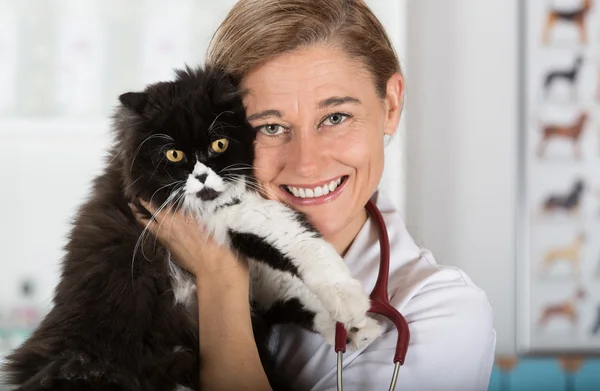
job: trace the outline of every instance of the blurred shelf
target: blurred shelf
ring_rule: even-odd
[[[546,358],[518,358],[509,368],[505,368],[502,361],[496,360],[491,377],[488,391],[529,391],[533,390],[556,391],[600,391],[600,358],[590,358],[583,360],[580,367],[571,372],[567,372],[562,368],[557,356]]]

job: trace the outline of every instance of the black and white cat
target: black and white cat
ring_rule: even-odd
[[[294,322],[320,334],[333,345],[336,321],[344,323],[349,331],[350,347],[357,348],[381,334],[379,323],[367,316],[369,300],[360,283],[351,277],[342,259],[301,214],[280,203],[260,197],[252,172],[254,131],[245,120],[241,96],[227,76],[215,69],[178,70],[176,80],[149,85],[144,91],[122,94],[114,123],[114,144],[109,152],[105,172],[94,180],[91,196],[79,209],[66,245],[60,281],[56,288],[52,309],[26,342],[7,357],[4,369],[7,384],[21,391],[44,390],[77,390],[168,391],[183,388],[198,389],[199,372],[197,311],[194,278],[171,261],[169,252],[139,225],[127,203],[140,198],[164,208],[180,209],[199,218],[216,240],[249,260],[252,283],[253,326],[263,365],[275,389],[290,389],[270,367],[267,345],[270,324]]]

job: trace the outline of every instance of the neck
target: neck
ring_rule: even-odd
[[[338,253],[344,256],[346,253],[366,221],[368,216],[367,212],[364,207],[359,214],[342,230],[335,234],[324,238],[335,247]]]

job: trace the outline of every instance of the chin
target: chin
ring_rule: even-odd
[[[329,216],[329,214],[323,213],[319,213],[315,211],[315,213],[307,213],[308,219],[323,236],[327,238],[331,237],[340,232],[342,228],[346,225],[347,221],[341,221],[338,215]]]

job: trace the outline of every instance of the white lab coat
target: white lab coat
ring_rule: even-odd
[[[465,273],[458,268],[437,264],[432,254],[416,245],[407,230],[399,213],[380,191],[372,195],[386,222],[391,248],[389,285],[390,301],[405,317],[409,325],[411,338],[405,363],[400,369],[396,390],[441,391],[480,391],[487,390],[494,359],[496,340],[491,307],[484,291],[477,287]],[[321,337],[294,325],[280,325],[275,328],[272,343],[277,367],[293,381],[300,391],[336,391],[336,354],[331,346],[326,344]],[[378,317],[386,326],[384,334],[366,347],[354,352],[347,351],[343,358],[343,382],[345,391],[369,391],[388,390],[394,366],[392,362],[397,335],[396,329],[384,318]],[[367,292],[371,292],[377,278],[379,263],[379,245],[376,225],[370,218],[362,228],[346,255],[345,260],[353,276],[361,281]]]

